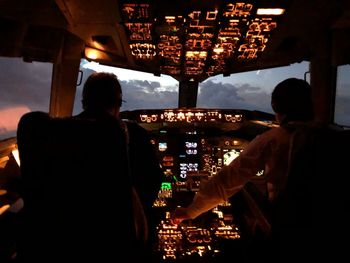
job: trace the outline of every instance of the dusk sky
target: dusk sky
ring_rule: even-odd
[[[197,104],[197,108],[237,108],[266,111],[272,113],[270,105],[270,95],[272,90],[277,83],[289,77],[303,78],[305,71],[308,71],[308,63],[304,62],[287,67],[235,74],[225,77],[218,75],[210,78],[199,84]],[[153,74],[109,67],[94,63],[90,63],[83,61],[81,65],[85,72],[85,79],[89,74],[89,70],[111,72],[117,75],[121,83],[123,90],[123,98],[127,101],[123,106],[122,110],[129,110],[147,108],[176,108],[178,104],[178,81],[169,76],[163,75],[160,77],[154,76]],[[77,97],[78,102],[75,108],[75,111],[81,110],[80,103],[81,97]],[[81,93],[81,87],[78,87],[77,96]]]
[[[270,104],[270,94],[276,84],[289,77],[303,78],[305,73],[308,69],[308,63],[304,62],[285,67],[235,74],[225,77],[221,75],[212,77],[199,84],[197,108],[217,108],[257,110],[273,113]],[[0,140],[10,137],[15,136],[16,128],[20,116],[29,111],[37,110],[48,111],[49,106],[52,65],[48,63],[25,63],[19,58],[0,58]],[[120,110],[176,108],[178,104],[178,82],[170,76],[163,75],[158,77],[152,74],[108,67],[82,61],[81,68],[84,72],[83,83],[93,71],[105,71],[115,73],[120,81],[123,89],[123,99],[127,101]],[[345,65],[339,71],[338,95],[336,113],[336,120],[340,123],[350,125],[350,81],[348,75],[350,67]],[[76,101],[73,114],[78,113],[81,109],[81,93],[82,85],[77,87]]]

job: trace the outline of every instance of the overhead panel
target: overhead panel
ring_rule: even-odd
[[[194,79],[199,81],[218,74],[226,74],[231,71],[232,65],[241,65],[256,62],[267,47],[270,36],[278,26],[279,20],[285,11],[284,5],[276,6],[276,1],[205,1],[200,3],[196,1],[173,1],[172,5],[163,1],[127,1],[121,1],[121,23],[125,29],[131,53],[138,66],[144,67],[156,74],[167,74],[179,79]]]

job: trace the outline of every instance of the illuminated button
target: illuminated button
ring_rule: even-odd
[[[1,207],[0,208],[0,215],[4,213],[4,212],[10,208],[10,205],[6,204],[8,205],[5,205]]]

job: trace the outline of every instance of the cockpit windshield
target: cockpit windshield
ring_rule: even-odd
[[[203,82],[199,83],[197,102],[197,108],[243,109],[265,111],[263,112],[273,113],[270,105],[270,94],[274,86],[279,82],[289,77],[304,78],[305,73],[309,70],[309,62],[302,62],[283,67],[240,73],[235,74],[225,77],[221,74],[209,78]],[[92,62],[92,63],[82,59],[80,67],[83,72],[83,82],[93,72],[107,71],[116,74],[122,86],[123,92],[123,99],[125,102],[122,106],[121,110],[153,109],[178,108],[179,86],[178,81],[168,75],[154,76],[153,74],[100,65],[100,64]],[[74,108],[74,112],[79,112],[81,109],[81,96],[82,84],[77,89],[77,91]]]

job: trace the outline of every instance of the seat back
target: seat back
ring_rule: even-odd
[[[324,126],[306,126],[296,130],[292,139],[289,160],[289,173],[285,189],[273,205],[272,227],[273,233],[272,237],[276,254],[277,262],[292,262],[299,261],[303,258],[314,262],[318,259],[332,258],[333,262],[340,258],[343,252],[343,235],[348,232],[349,208],[349,197],[344,177],[348,175],[347,158],[344,154],[349,148],[349,132],[335,129]]]
[[[20,215],[20,223],[18,239],[18,261],[23,262],[61,262],[72,260],[79,262],[95,260],[102,262],[116,262],[123,252],[129,250],[134,246],[135,238],[131,198],[131,183],[127,170],[127,163],[125,143],[125,134],[115,119],[101,121],[72,118],[50,118],[47,114],[40,112],[32,112],[24,115],[19,122],[17,138],[21,164],[22,187],[21,194],[24,201],[24,208]]]

